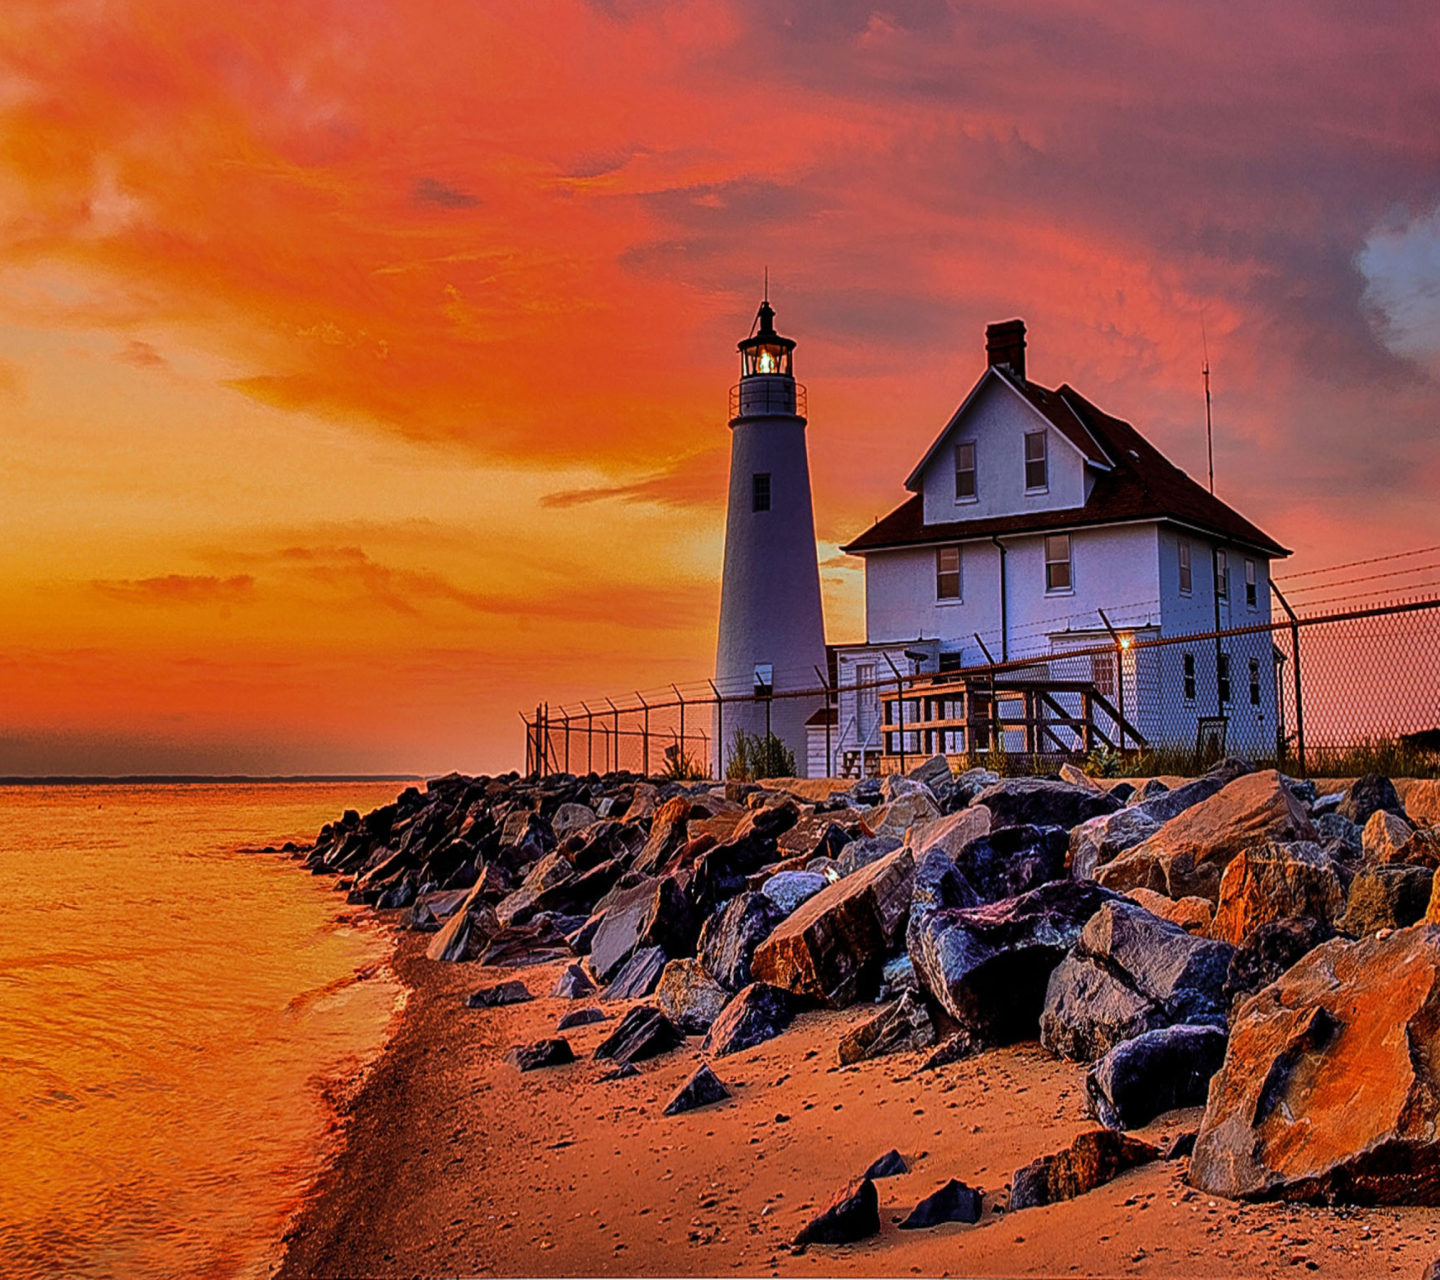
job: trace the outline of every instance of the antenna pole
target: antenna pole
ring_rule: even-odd
[[[1209,491],[1213,495],[1215,490],[1214,477],[1212,416],[1211,409],[1210,370],[1208,359],[1208,345],[1205,335],[1204,322],[1202,317],[1202,343],[1203,359],[1202,372],[1204,387],[1206,418],[1207,452],[1209,479]]]
[[[768,264],[764,268],[763,300],[768,303]]]

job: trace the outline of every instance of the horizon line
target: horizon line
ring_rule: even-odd
[[[432,775],[409,773],[381,774],[300,774],[278,775],[214,774],[67,775],[24,775],[0,776],[0,786],[55,785],[216,784],[283,783],[401,782],[428,781]]]

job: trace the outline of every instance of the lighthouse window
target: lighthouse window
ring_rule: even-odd
[[[757,513],[771,510],[771,473],[754,473],[752,479],[752,510]]]
[[[1025,482],[1027,491],[1045,490],[1048,486],[1047,447],[1046,433],[1042,432],[1025,434]]]
[[[962,597],[961,566],[961,552],[958,546],[936,548],[936,589],[937,599],[943,601],[959,601]]]
[[[977,497],[976,476],[975,449],[974,442],[962,442],[955,446],[955,492],[957,501],[973,500]]]

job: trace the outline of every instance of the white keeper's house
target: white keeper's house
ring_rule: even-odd
[[[1024,323],[1015,319],[986,329],[987,367],[904,482],[910,497],[843,548],[865,561],[866,643],[831,647],[830,666],[839,704],[810,718],[807,741],[810,775],[873,770],[898,752],[966,754],[990,745],[978,732],[894,732],[903,708],[904,723],[991,716],[972,681],[970,702],[942,706],[908,689],[902,701],[884,685],[898,674],[953,673],[1000,664],[996,702],[1024,700],[1027,684],[1088,685],[1095,718],[1112,741],[1119,726],[1104,708],[1120,711],[1130,731],[1152,745],[1190,748],[1220,720],[1229,751],[1274,751],[1277,729],[1277,656],[1268,632],[1215,641],[1212,632],[1270,621],[1269,563],[1290,552],[1171,463],[1131,425],[1104,412],[1067,384],[1050,389],[1026,378]],[[1005,750],[1027,750],[1023,729],[1003,727]],[[1147,638],[1209,636],[1194,643],[1131,647]],[[1052,695],[1078,713],[1080,693]],[[1065,654],[1102,646],[1108,652],[1066,659]]]

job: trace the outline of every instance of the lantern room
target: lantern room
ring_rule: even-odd
[[[741,378],[756,376],[792,376],[792,355],[796,341],[778,335],[773,327],[774,312],[767,300],[762,301],[757,317],[759,329],[738,344],[741,360]]]

